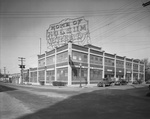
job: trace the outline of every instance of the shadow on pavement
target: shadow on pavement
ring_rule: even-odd
[[[142,97],[133,95],[130,94],[135,92],[134,91],[134,90],[114,90],[107,89],[105,90],[99,90],[95,91],[72,96],[57,103],[53,105],[35,112],[35,113],[27,115],[17,118],[18,119],[101,119],[105,119],[109,118],[114,119],[141,119],[148,119],[150,116],[149,110],[150,108],[150,104],[149,106],[150,100],[145,96]],[[143,89],[139,89],[140,93],[144,93],[145,89],[144,88],[143,92],[141,90]],[[138,92],[138,91],[136,91],[137,94]]]
[[[0,84],[0,92],[4,92],[9,91],[18,90],[16,89],[11,87],[5,86]]]

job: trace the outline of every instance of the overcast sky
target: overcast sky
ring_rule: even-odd
[[[1,73],[6,66],[6,72],[12,73],[16,73],[20,72],[19,65],[18,57],[25,57],[25,64],[27,68],[32,67],[37,67],[37,56],[40,52],[39,41],[41,37],[42,41],[42,54],[47,50],[46,31],[49,27],[50,23],[51,24],[57,23],[64,19],[69,18],[75,18],[83,16],[89,21],[89,28],[91,40],[92,44],[100,47],[107,52],[121,56],[125,56],[129,58],[140,59],[146,58],[150,58],[150,5],[146,7],[142,7],[142,3],[149,1],[150,0],[0,0],[0,63]]]

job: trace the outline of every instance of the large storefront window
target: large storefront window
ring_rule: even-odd
[[[105,66],[105,73],[104,77],[109,79],[110,80],[114,80],[114,67],[109,67]]]
[[[136,80],[138,80],[138,73],[133,73],[133,78],[134,82]]]
[[[52,83],[55,79],[55,70],[51,70],[47,71],[46,83]]]
[[[30,82],[37,83],[37,72],[31,72],[30,77]]]
[[[116,80],[119,80],[124,78],[124,69],[122,68],[116,68]]]
[[[144,75],[142,74],[140,74],[140,80],[143,81],[144,79]]]
[[[54,64],[55,62],[55,56],[49,56],[51,57],[47,57],[46,60],[47,60],[46,63],[48,65]]]
[[[87,58],[88,60],[87,55],[88,54],[84,53],[73,51],[72,54],[72,59],[75,61],[79,62],[83,62],[87,63]]]
[[[45,79],[45,71],[43,70],[44,71],[39,71],[39,76],[38,80],[40,81],[44,81]]]
[[[57,81],[68,81],[68,68],[67,67],[65,68],[58,68],[57,71]]]
[[[78,82],[79,84],[80,80],[80,68],[73,68],[72,71],[72,81],[74,82]],[[87,83],[87,69],[83,68],[81,68],[81,77],[82,83]]]
[[[140,65],[140,72],[143,72],[144,70],[144,66],[142,65]]]
[[[68,52],[63,52],[58,54],[57,55],[57,63],[66,62],[67,62],[68,58]]]
[[[126,79],[129,83],[131,80],[131,73],[127,73],[126,75]]]
[[[101,80],[102,80],[102,71],[98,69],[90,69],[90,82],[97,82]]]

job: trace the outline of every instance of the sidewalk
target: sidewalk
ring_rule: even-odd
[[[20,87],[27,87],[31,88],[46,89],[51,89],[61,91],[59,90],[64,91],[75,91],[79,92],[77,91],[88,90],[92,90],[90,91],[97,90],[112,89],[118,89],[123,90],[135,88],[147,87],[150,85],[146,84],[130,84],[126,85],[114,86],[101,87],[97,87],[97,84],[91,84],[85,85],[85,84],[80,87],[79,85],[65,86],[60,86],[44,85],[22,85],[18,84],[20,85],[9,83],[6,84],[8,85],[12,85],[10,86],[14,85]]]

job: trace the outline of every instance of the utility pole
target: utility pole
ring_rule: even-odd
[[[22,63],[25,61],[25,58],[22,57],[18,57],[19,59],[20,62],[21,60],[21,64],[19,65],[21,69],[21,85],[23,82],[23,77],[24,79],[23,75],[23,71],[25,67],[26,66]]]
[[[40,39],[40,56],[41,54],[41,37]]]
[[[4,67],[4,80],[6,80],[6,67]]]

